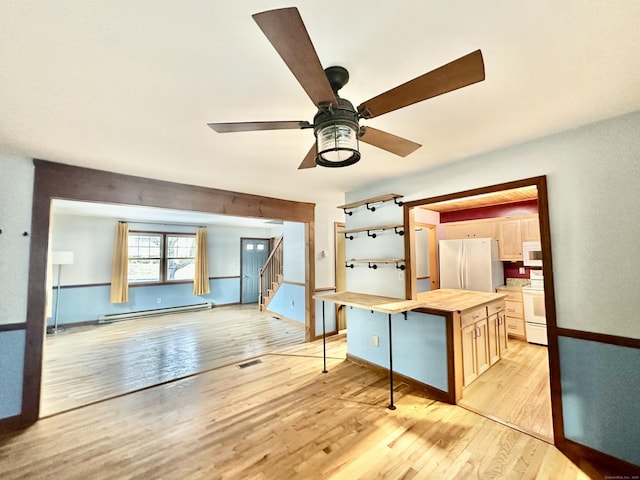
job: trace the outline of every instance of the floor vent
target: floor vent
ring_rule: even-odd
[[[245,368],[262,363],[262,361],[258,359],[256,360],[251,361],[241,364],[240,363],[237,367],[242,369]]]

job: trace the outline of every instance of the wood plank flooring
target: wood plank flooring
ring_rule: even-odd
[[[322,374],[322,342],[287,347],[259,358],[263,362],[244,369],[231,365],[43,419],[24,431],[0,434],[0,468],[3,480],[146,479],[184,480],[249,479],[536,479],[588,479],[552,445],[456,406],[443,404],[401,383],[395,388],[397,411],[387,410],[387,377],[345,360],[345,337],[341,335],[328,339],[328,374]]]
[[[96,326],[71,328],[54,335],[48,335],[45,340],[41,408],[41,417],[191,375],[267,353],[279,347],[304,342],[304,326],[259,312],[256,305],[216,307],[209,310],[131,320]]]
[[[553,444],[553,435],[548,358],[547,348],[522,341],[510,339],[509,347],[504,357],[464,390],[460,404],[473,410],[512,424]]]

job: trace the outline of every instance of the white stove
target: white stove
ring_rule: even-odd
[[[546,316],[544,294],[544,280],[542,270],[531,270],[530,273],[531,286],[522,288],[523,296],[523,304],[525,323],[527,342],[544,345],[548,345],[546,322]]]

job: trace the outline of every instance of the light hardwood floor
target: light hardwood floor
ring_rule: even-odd
[[[71,328],[54,335],[48,335],[45,340],[41,408],[41,417],[50,415],[133,391],[170,381],[267,353],[280,346],[304,343],[304,326],[259,312],[256,305],[216,307],[210,310],[137,319],[96,326]]]
[[[396,411],[387,410],[387,377],[345,360],[345,336],[339,335],[328,340],[328,374],[322,374],[322,342],[286,347],[260,358],[262,363],[243,369],[231,365],[43,419],[25,431],[0,435],[0,463],[3,480],[146,479],[186,480],[247,479],[519,479],[588,479],[552,445],[458,407],[441,403],[403,384],[395,386]]]
[[[553,444],[553,430],[551,412],[550,386],[547,348],[518,340],[510,340],[508,349],[502,359],[464,390],[460,404],[473,410],[516,426]]]

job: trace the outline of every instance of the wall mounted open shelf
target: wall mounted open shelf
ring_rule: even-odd
[[[363,232],[367,232],[367,236],[374,238],[378,237],[377,236],[376,231],[382,232],[386,230],[390,230],[393,229],[395,233],[401,236],[404,235],[404,226],[401,224],[393,225],[386,225],[363,227],[361,228],[344,230],[345,239],[346,238],[351,240],[355,239],[353,234]]]
[[[387,202],[392,200],[397,206],[402,206],[403,202],[399,201],[398,199],[404,197],[401,195],[392,193],[370,198],[355,202],[343,205],[336,207],[343,209],[346,214],[351,216],[353,214],[353,210],[361,206],[366,206],[367,210],[374,212],[376,209],[375,204]]]
[[[354,268],[356,263],[368,264],[368,268],[377,269],[378,265],[395,264],[396,268],[401,270],[405,270],[405,259],[351,259],[345,262],[345,266],[348,268]]]

